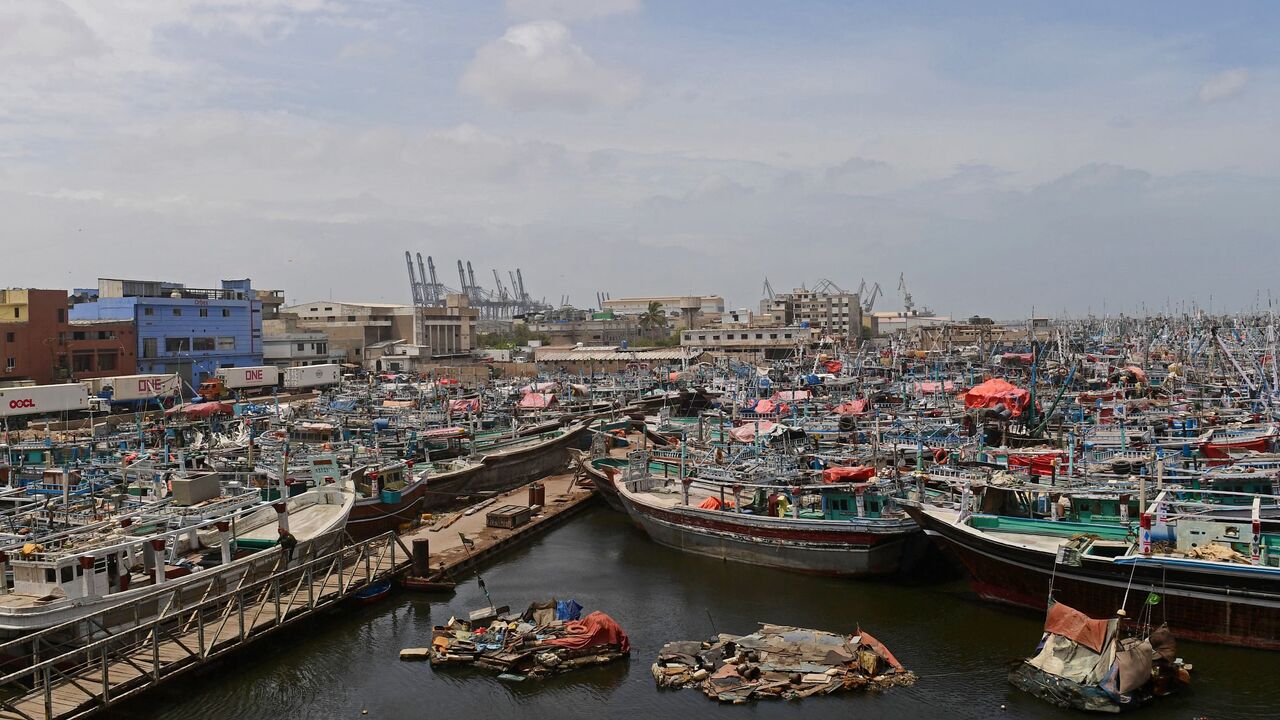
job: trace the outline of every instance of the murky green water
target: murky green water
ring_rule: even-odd
[[[1009,663],[1030,652],[1039,638],[1041,618],[972,600],[961,581],[911,583],[857,582],[794,575],[689,556],[654,545],[620,515],[602,508],[591,510],[482,571],[496,602],[516,608],[550,596],[575,598],[589,610],[603,610],[616,618],[632,637],[631,661],[565,676],[543,683],[510,683],[476,672],[435,672],[425,663],[401,663],[399,648],[427,645],[431,626],[485,604],[473,575],[451,596],[438,597],[400,593],[377,605],[344,609],[270,639],[210,670],[176,681],[113,713],[115,718],[135,720],[350,718],[733,718],[1033,718],[1087,717],[1080,713],[1057,710],[1010,688],[1004,679]],[[657,691],[648,669],[655,653],[666,640],[703,638],[713,630],[749,633],[760,620],[847,632],[859,624],[880,639],[921,679],[914,688],[896,688],[879,694],[834,696],[721,707],[694,690]],[[1280,654],[1184,643],[1178,652],[1196,667],[1193,689],[1133,715],[1140,718],[1272,718],[1280,716]]]

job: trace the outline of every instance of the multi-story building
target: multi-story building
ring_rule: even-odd
[[[723,296],[713,295],[701,295],[699,296],[654,296],[607,299],[602,302],[602,310],[611,311],[618,315],[640,315],[646,313],[652,303],[658,303],[669,316],[678,317],[682,307],[693,305],[703,316],[717,316],[725,311],[725,302]]]
[[[569,307],[564,307],[526,319],[526,327],[531,333],[544,339],[548,346],[561,346],[579,344],[595,346],[616,346],[625,342],[634,344],[643,342],[646,338],[646,332],[635,315],[618,315],[610,311],[596,313]],[[649,340],[668,337],[665,327],[655,329],[647,334]]]
[[[810,347],[815,339],[814,329],[804,327],[766,327],[723,326],[719,327],[681,331],[681,347],[688,349],[701,349],[713,355],[747,361],[782,359],[795,356],[799,350]]]
[[[845,292],[819,292],[809,291],[802,288],[794,290],[789,294],[792,307],[792,321],[798,324],[807,325],[824,334],[856,339],[860,337],[862,330],[862,310],[858,294]]]
[[[261,306],[252,289],[250,280],[222,280],[220,288],[189,288],[180,283],[113,279],[100,279],[97,291],[76,291],[86,300],[71,306],[71,319],[82,321],[111,320],[130,321],[136,328],[137,371],[141,373],[176,373],[194,387],[223,367],[262,365],[262,329]]]
[[[349,363],[362,363],[365,359],[365,349],[376,344],[397,341],[428,348],[427,357],[444,357],[469,354],[474,345],[475,324],[480,311],[470,308],[465,294],[449,294],[444,307],[415,308],[408,305],[319,301],[283,307],[280,313],[296,315],[298,330],[325,333],[331,350],[339,350]]]
[[[0,291],[0,383],[27,382],[43,384],[136,373],[135,329],[131,320],[81,321],[69,319],[68,294],[65,290],[11,289]]]

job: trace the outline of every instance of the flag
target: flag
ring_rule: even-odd
[[[459,532],[459,536],[463,546],[469,550],[475,547],[474,541],[468,538],[463,534]]]
[[[1149,593],[1145,601],[1146,605],[1156,605],[1160,602],[1161,598],[1159,594],[1153,593]]]

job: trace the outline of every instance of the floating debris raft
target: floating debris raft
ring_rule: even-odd
[[[1122,637],[1119,619],[1094,619],[1062,603],[1051,603],[1045,623],[1044,633],[1035,655],[1018,664],[1010,673],[1009,680],[1016,687],[1057,706],[1097,712],[1118,712],[1143,706],[1156,698],[1171,694],[1190,684],[1192,667],[1177,656],[1175,638],[1167,627],[1161,626],[1140,637]],[[1148,607],[1158,601],[1158,596],[1148,594]]]
[[[498,672],[506,680],[538,679],[586,667],[610,663],[630,656],[630,644],[627,634],[613,618],[599,610],[581,618],[581,606],[574,601],[554,601],[532,604],[523,614],[500,616],[483,626],[454,618],[446,625],[433,628],[429,660],[433,667],[465,665]],[[401,659],[418,659],[420,654],[403,654]]]
[[[795,699],[822,694],[914,684],[916,676],[904,668],[885,646],[864,630],[850,636],[789,626],[762,624],[759,631],[741,637],[721,633],[714,642],[678,641],[664,645],[651,669],[658,687],[682,688],[697,687],[709,697],[724,702],[738,704],[765,698]]]

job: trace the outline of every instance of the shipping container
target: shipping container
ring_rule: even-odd
[[[257,367],[245,367],[223,368],[218,369],[216,375],[221,378],[228,389],[234,390],[269,387],[279,384],[279,370],[273,366],[261,366]]]
[[[84,410],[88,408],[89,392],[87,387],[79,382],[70,384],[38,386],[0,389],[0,417],[11,417]]]
[[[92,379],[86,382],[93,394],[105,397],[109,396],[114,402],[123,402],[173,396],[181,391],[181,378],[176,374],[145,374]]]
[[[337,364],[326,364],[301,367],[289,368],[285,370],[284,387],[292,389],[297,389],[328,386],[339,384],[341,377],[341,367]]]

